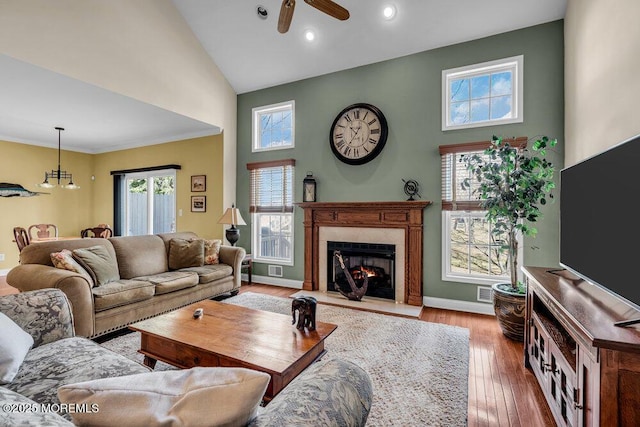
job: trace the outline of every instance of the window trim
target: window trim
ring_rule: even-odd
[[[442,131],[490,126],[517,123],[522,123],[524,120],[523,101],[523,94],[524,82],[523,78],[524,70],[524,55],[510,57],[456,68],[442,70]],[[463,77],[470,77],[492,73],[502,70],[513,70],[512,87],[512,94],[513,100],[512,104],[513,112],[513,117],[506,119],[492,119],[469,123],[455,125],[450,123],[450,86],[449,81]]]
[[[294,238],[295,222],[294,206],[293,204],[295,189],[295,159],[291,158],[287,159],[247,163],[246,167],[250,172],[250,211],[252,220],[251,229],[251,249],[254,262],[261,262],[280,265],[293,266],[294,264],[295,252],[294,248],[295,242]],[[259,227],[258,215],[289,215],[291,218],[291,256],[289,260],[279,258],[263,257],[258,249],[260,227]],[[283,205],[271,207],[269,206],[263,207],[257,205],[258,194],[256,192],[253,171],[258,170],[271,168],[282,167],[284,174],[289,167],[291,170],[291,182],[289,187],[283,182],[285,186],[283,193]],[[287,205],[287,187],[291,200],[291,205]]]
[[[442,238],[441,251],[442,258],[441,275],[443,281],[484,285],[491,285],[495,283],[510,282],[510,276],[466,275],[452,273],[450,268],[451,264],[450,256],[451,244],[451,239],[449,227],[450,216],[459,212],[483,217],[486,211],[482,208],[480,200],[468,200],[464,198],[458,199],[454,188],[448,188],[456,185],[455,175],[450,176],[454,179],[450,182],[446,182],[447,176],[444,169],[445,161],[449,156],[453,155],[452,161],[456,161],[457,155],[462,154],[481,153],[491,145],[492,141],[477,141],[438,146],[441,159],[441,184],[442,198],[441,234]],[[528,139],[525,135],[514,138],[506,138],[502,141],[521,148],[526,148]],[[520,250],[518,256],[518,264],[523,266],[523,250]],[[523,236],[518,232],[517,237],[520,248],[523,248]],[[517,271],[518,279],[522,281],[522,271]],[[447,195],[453,196],[448,199]]]
[[[252,152],[260,152],[277,150],[290,149],[295,147],[295,100],[291,100],[278,103],[252,108]],[[291,113],[291,144],[284,146],[273,146],[262,148],[260,142],[260,115],[267,113],[273,113],[279,111],[285,111],[290,109]]]
[[[484,217],[484,211],[443,210],[442,211],[442,258],[441,277],[442,281],[479,285],[490,286],[496,283],[510,283],[510,275],[502,276],[474,275],[467,275],[451,272],[450,252],[451,248],[451,237],[449,231],[450,219],[452,215],[461,214],[469,214],[480,217]],[[523,266],[523,250],[518,250],[518,265]],[[523,249],[523,238],[520,232],[517,236],[519,247]],[[523,281],[522,272],[518,270],[517,274],[518,280]]]
[[[178,186],[176,168],[165,169],[153,168],[147,168],[128,173],[121,174],[122,178],[121,183],[122,187],[121,194],[122,199],[119,203],[119,207],[123,210],[122,219],[122,228],[120,236],[134,236],[129,234],[129,218],[127,214],[130,208],[130,195],[127,190],[128,181],[131,179],[147,179],[147,209],[145,213],[147,217],[147,226],[146,235],[156,234],[160,231],[153,230],[154,194],[154,190],[151,183],[151,178],[167,176],[173,177],[174,184],[173,205],[174,203],[173,218],[174,230],[177,226],[177,217],[176,208],[178,204],[178,196],[177,192]]]
[[[290,266],[294,265],[295,252],[294,247],[295,241],[294,237],[295,231],[295,219],[294,212],[251,212],[252,224],[251,229],[252,237],[252,250],[253,262],[259,262],[278,265]],[[262,215],[287,215],[291,217],[291,256],[290,260],[287,260],[279,258],[260,256],[260,251],[258,250],[259,234],[260,232],[259,221],[257,217]]]

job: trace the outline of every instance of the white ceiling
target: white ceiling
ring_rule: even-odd
[[[230,1],[226,0],[172,0],[200,41],[238,94],[367,64],[564,18],[567,0],[387,0],[337,0],[350,11],[349,21],[339,21],[298,0],[289,33],[278,34],[277,23],[281,0]],[[37,145],[57,147],[56,125],[67,128],[62,134],[62,149],[96,153],[219,133],[218,128],[14,59],[0,54],[0,139]],[[382,19],[382,7],[388,4],[396,5],[397,15],[392,21]],[[303,34],[308,28],[316,31],[316,40],[310,43],[305,41]],[[255,10],[259,4],[270,12],[266,20],[259,19]]]

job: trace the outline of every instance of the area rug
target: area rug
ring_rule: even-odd
[[[374,389],[374,398],[367,426],[465,426],[467,422],[469,348],[469,331],[464,328],[450,326],[326,305],[318,305],[316,320],[338,324],[338,329],[325,340],[326,358],[339,358],[353,361],[370,374]],[[285,314],[291,314],[291,299],[247,292],[223,301],[225,302],[262,310]],[[143,356],[137,353],[140,338],[138,333],[130,333],[101,343],[106,347],[142,363]],[[155,370],[174,369],[159,361]]]

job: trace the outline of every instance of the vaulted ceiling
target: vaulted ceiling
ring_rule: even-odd
[[[339,21],[312,7],[302,0],[297,0],[289,32],[282,34],[277,31],[281,0],[232,1],[222,0],[171,0],[204,48],[238,94],[407,55],[419,52],[564,18],[567,0],[461,0],[453,1],[431,0],[338,0],[339,4],[349,10],[351,16],[345,21]],[[65,126],[73,131],[62,135],[64,149],[89,152],[108,151],[217,133],[217,127],[74,79],[16,59],[0,54],[0,139],[46,146],[57,146],[57,134],[50,124],[53,114],[64,117]],[[392,20],[383,19],[382,10],[391,4],[397,12]],[[306,41],[305,34],[309,29],[315,33],[314,41]],[[258,5],[266,10],[266,20],[257,13]]]

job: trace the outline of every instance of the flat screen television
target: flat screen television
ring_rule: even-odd
[[[571,272],[621,298],[640,313],[640,134],[603,152],[562,170],[560,174],[560,265]],[[624,321],[618,326],[627,326]]]

